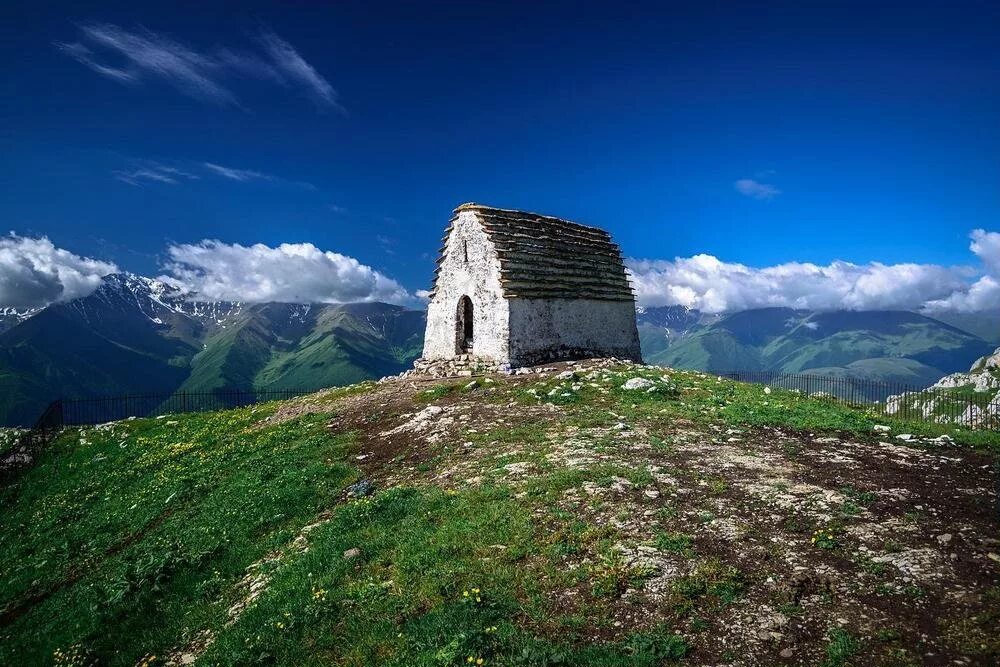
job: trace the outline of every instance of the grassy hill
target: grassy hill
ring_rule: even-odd
[[[825,401],[685,372],[591,363],[560,379],[555,372],[457,381],[365,383],[289,401],[215,413],[174,415],[66,431],[0,501],[0,664],[558,665],[773,664],[921,664],[925,655],[989,665],[1000,659],[998,562],[988,450],[1000,444],[997,433],[890,422]],[[633,376],[648,380],[639,390],[623,389]],[[350,484],[369,480],[373,494]],[[874,432],[884,422],[893,433]]]

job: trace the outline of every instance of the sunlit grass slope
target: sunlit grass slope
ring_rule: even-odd
[[[663,496],[642,496],[656,469],[686,478],[670,440],[697,434],[708,442],[727,429],[780,426],[798,432],[838,434],[870,441],[879,416],[828,402],[696,374],[641,368],[606,372],[595,380],[548,381],[557,389],[535,390],[537,379],[498,379],[487,386],[447,381],[431,389],[415,389],[408,383],[355,385],[292,404],[272,404],[214,413],[129,421],[65,432],[15,487],[3,492],[0,523],[0,664],[157,664],[197,657],[199,664],[488,665],[660,665],[685,658],[691,637],[704,636],[712,620],[761,582],[753,569],[682,529],[658,529],[648,547],[686,562],[675,579],[663,585],[655,624],[638,615],[622,631],[615,624],[625,590],[639,590],[656,571],[624,560],[616,522],[628,519],[632,505],[602,504],[600,521],[560,509],[567,493],[631,483],[641,501],[664,504],[641,523],[678,522],[688,510]],[[348,497],[344,489],[360,478],[372,452],[395,441],[384,434],[397,420],[431,405],[456,405],[518,417],[514,427],[469,419],[454,438],[410,442],[415,454],[389,449],[378,473],[388,480],[404,465],[409,472],[366,497]],[[599,455],[632,458],[615,437],[624,422],[630,442],[646,439],[643,456],[662,457],[656,467],[606,463],[561,468],[550,447],[585,431],[601,434],[592,444]],[[995,448],[998,435],[937,426],[906,425],[913,434],[935,435],[947,431],[961,444]],[[695,502],[710,502],[731,487],[724,477],[689,475]],[[478,453],[475,485],[462,482],[443,472],[468,463],[470,451]],[[624,391],[624,380],[640,375],[655,384],[650,391]],[[534,467],[533,477],[510,479],[511,460]]]

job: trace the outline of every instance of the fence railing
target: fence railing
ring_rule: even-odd
[[[275,400],[283,400],[320,390],[289,389],[240,390],[235,389],[210,392],[189,392],[126,394],[88,398],[56,400],[49,405],[31,428],[18,435],[15,441],[0,458],[0,486],[4,486],[36,461],[42,449],[65,426],[98,424],[135,417],[148,417],[185,412],[204,412],[235,408]]]
[[[900,419],[959,425],[971,428],[1000,429],[1000,401],[993,392],[975,392],[963,389],[921,388],[913,385],[858,378],[783,373],[770,371],[733,371],[721,375],[737,381],[764,385],[797,392],[814,397],[825,397],[847,405],[875,409],[889,417]]]
[[[173,413],[204,412],[235,408],[275,400],[284,400],[320,390],[285,389],[243,390],[233,389],[208,392],[190,392],[129,394],[62,400],[62,425],[86,425],[103,423],[134,417],[149,417]]]

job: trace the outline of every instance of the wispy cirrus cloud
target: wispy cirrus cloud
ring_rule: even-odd
[[[266,31],[261,33],[260,38],[265,50],[279,73],[292,83],[298,83],[307,89],[317,102],[322,105],[338,109],[341,113],[345,111],[338,101],[337,93],[326,79],[317,72],[315,68],[305,61],[297,51],[287,42],[272,32]]]
[[[177,185],[184,182],[200,180],[204,178],[217,177],[241,183],[248,183],[257,181],[314,191],[318,190],[312,183],[284,179],[274,175],[257,170],[227,166],[211,162],[194,163],[189,161],[180,161],[171,165],[152,160],[130,160],[130,166],[126,169],[116,170],[112,172],[114,178],[130,185],[136,186],[151,184]]]
[[[227,167],[213,163],[206,162],[202,165],[210,171],[216,174],[235,181],[244,182],[255,180],[274,180],[274,177],[257,171]]]
[[[189,97],[221,106],[241,106],[232,84],[239,78],[250,79],[297,89],[309,96],[321,108],[344,110],[332,85],[287,42],[269,30],[261,30],[255,37],[258,49],[240,51],[227,48],[201,51],[161,34],[146,29],[128,30],[113,24],[94,23],[80,26],[81,40],[73,42],[55,42],[58,49],[95,72],[119,83],[137,85],[149,80],[163,81]]]
[[[737,192],[745,196],[760,200],[769,200],[781,194],[781,190],[775,186],[755,179],[746,178],[735,181],[734,186]]]
[[[254,170],[225,166],[209,162],[205,162],[201,165],[210,173],[234,181],[245,183],[255,181],[263,181],[314,191],[319,189],[311,183],[303,181],[293,181],[281,178],[274,175]]]
[[[186,180],[198,180],[200,177],[181,169],[151,161],[138,161],[135,166],[129,169],[112,172],[115,178],[130,185],[138,186],[145,182],[153,182],[174,185]]]

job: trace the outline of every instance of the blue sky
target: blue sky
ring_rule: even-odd
[[[169,248],[194,247],[206,238],[243,246],[311,243],[393,279],[409,294],[428,286],[440,235],[454,206],[468,200],[548,213],[608,228],[629,257],[669,262],[702,254],[757,269],[793,262],[961,266],[967,285],[989,275],[994,256],[970,251],[970,233],[1000,229],[1000,7],[994,3],[614,3],[584,8],[576,3],[314,4],[39,3],[13,2],[4,5],[0,121],[0,220],[21,238],[47,237],[55,248],[153,276],[186,256]],[[936,279],[943,299],[960,272]]]

